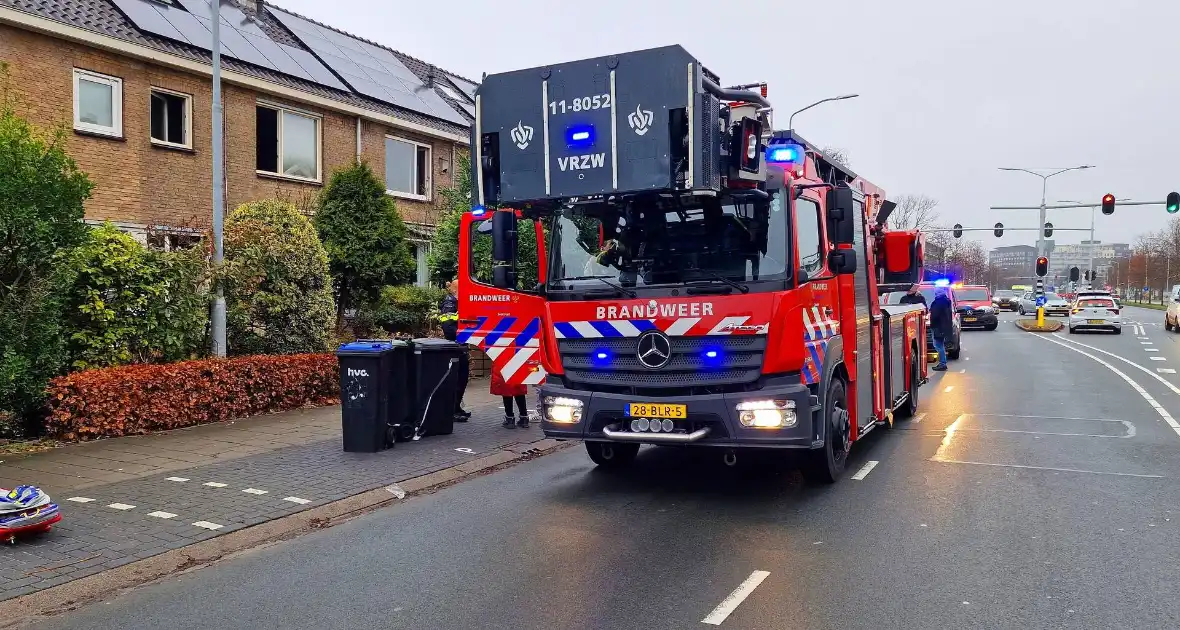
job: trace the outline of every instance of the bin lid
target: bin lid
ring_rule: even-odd
[[[370,353],[378,354],[394,350],[395,344],[390,341],[366,340],[359,340],[352,342],[343,344],[338,348],[337,353],[357,354]],[[402,345],[398,343],[398,348]]]
[[[412,340],[413,347],[415,351],[442,351],[455,352],[462,349],[462,345],[445,339],[435,338],[421,338]]]

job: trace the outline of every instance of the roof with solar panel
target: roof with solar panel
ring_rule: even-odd
[[[259,1],[257,13],[226,1],[221,8],[221,51],[223,65],[228,69],[335,100],[367,108],[444,131],[464,134],[473,118],[476,83],[399,52]],[[209,0],[0,0],[0,5],[190,58],[209,62],[212,40]]]

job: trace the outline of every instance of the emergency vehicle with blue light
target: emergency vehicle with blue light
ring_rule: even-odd
[[[476,93],[471,145],[473,209],[463,217],[460,235],[460,341],[482,348],[506,382],[537,385],[543,432],[551,438],[584,441],[590,457],[600,466],[615,467],[631,463],[642,444],[713,448],[729,466],[748,448],[801,453],[805,474],[828,483],[841,477],[851,445],[876,427],[891,426],[895,416],[915,413],[926,374],[924,307],[882,305],[878,295],[907,288],[922,278],[922,235],[884,227],[893,206],[883,191],[827,156],[792,130],[772,131],[772,108],[763,86],[720,87],[719,78],[678,45],[486,76]],[[520,255],[520,230],[530,231],[538,253],[534,262]],[[521,286],[517,274],[525,264],[536,265],[536,286]],[[480,272],[476,252],[486,252],[490,240],[492,272]]]

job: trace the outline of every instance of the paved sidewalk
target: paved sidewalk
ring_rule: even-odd
[[[543,439],[539,428],[507,430],[500,427],[503,412],[498,398],[487,393],[487,380],[474,380],[468,390],[466,407],[475,414],[469,423],[456,425],[453,435],[428,437],[372,455],[342,452],[339,407],[311,409],[178,430],[162,434],[97,441],[24,456],[0,457],[0,488],[28,482],[43,487],[62,508],[63,520],[48,534],[0,547],[0,600],[9,599],[256,524],[480,458],[493,450]]]

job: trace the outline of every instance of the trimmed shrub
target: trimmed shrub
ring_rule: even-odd
[[[208,315],[207,296],[204,291],[204,264],[199,250],[164,252],[151,250],[109,223],[91,231],[86,242],[71,254],[70,260],[74,273],[74,283],[66,298],[66,325],[71,366],[79,370],[136,363],[172,362],[199,357],[204,345]]]
[[[384,287],[371,315],[372,320],[384,330],[399,334],[406,334],[417,337],[429,334],[438,315],[438,307],[446,292],[440,289],[407,285]]]
[[[322,352],[327,350],[335,312],[326,253],[311,222],[290,203],[277,200],[266,200],[242,205],[231,213],[226,222],[224,237],[225,263],[220,275],[224,285],[227,307],[227,342],[229,352],[236,355]]]
[[[78,372],[51,380],[48,392],[49,415],[45,425],[49,434],[62,440],[82,440],[140,434],[299,408],[304,406],[334,404],[339,398],[338,362],[333,354],[305,354],[301,355],[259,356],[192,361],[160,365],[135,365]]]

